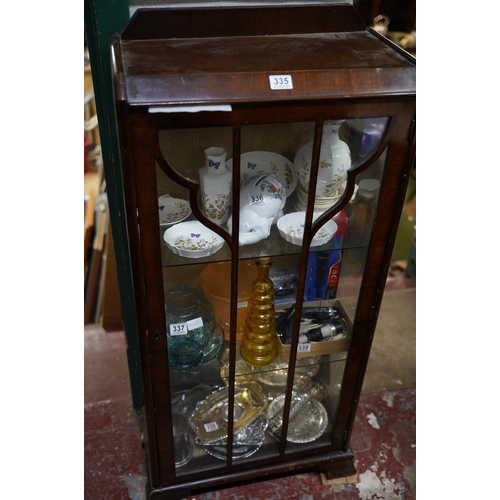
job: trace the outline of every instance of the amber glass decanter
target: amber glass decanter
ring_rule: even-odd
[[[245,324],[240,351],[242,357],[247,363],[257,366],[261,366],[269,364],[277,357],[279,350],[279,341],[276,329],[274,294],[273,282],[269,278],[269,273],[272,263],[271,258],[260,258],[255,261],[258,269],[258,278],[253,282],[248,307],[248,316]]]

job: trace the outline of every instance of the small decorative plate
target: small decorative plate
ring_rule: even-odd
[[[301,246],[303,241],[304,225],[306,211],[302,212],[295,212],[285,215],[278,219],[277,226],[281,236],[289,242],[293,244]],[[333,220],[329,220],[319,229],[312,239],[311,246],[320,246],[328,242],[334,235],[337,230],[338,226]],[[313,221],[322,214],[316,212],[313,216]]]
[[[276,153],[261,151],[242,153],[240,160],[241,186],[245,186],[250,178],[261,174],[268,173],[274,175],[281,183],[285,188],[287,197],[293,192],[297,185],[298,179],[294,169],[293,163],[285,157]],[[226,160],[226,165],[232,172],[233,159]]]
[[[172,252],[181,256],[189,258],[202,258],[213,254],[222,248],[225,240],[196,220],[180,223],[173,226],[166,230],[163,237],[168,246]]]
[[[292,413],[295,405],[300,407],[299,411],[293,415],[288,424],[287,441],[295,443],[306,443],[314,441],[320,437],[324,432],[328,424],[328,415],[326,409],[319,401],[310,398],[303,394],[292,392],[293,396],[291,406]],[[267,413],[269,420],[269,430],[274,437],[279,439],[281,435],[281,426],[282,420],[281,416],[283,412],[286,395],[282,394],[270,403]]]
[[[165,194],[158,197],[158,202],[160,225],[164,225],[168,226],[185,220],[191,213],[191,209],[188,201],[171,197],[169,194]]]
[[[225,387],[213,393],[199,403],[189,420],[190,425],[196,435],[201,441],[205,445],[211,444],[227,437],[228,401],[228,388]],[[263,394],[259,385],[253,382],[247,382],[243,384],[235,384],[233,417],[234,417],[233,429],[236,431],[251,424],[263,411],[268,399]]]

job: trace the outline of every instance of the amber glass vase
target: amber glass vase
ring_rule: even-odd
[[[253,282],[248,307],[248,316],[245,324],[240,351],[242,357],[247,363],[257,366],[261,366],[269,364],[277,357],[279,350],[279,341],[276,330],[274,291],[273,283],[269,278],[269,273],[272,263],[271,258],[260,258],[255,261],[258,269],[258,278]]]

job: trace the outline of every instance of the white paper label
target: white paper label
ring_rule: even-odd
[[[299,353],[304,352],[310,352],[311,350],[311,344],[309,343],[305,343],[303,344],[299,344],[297,348],[297,352]]]
[[[199,317],[192,320],[186,322],[186,323],[188,330],[193,330],[198,328],[203,327],[203,321],[201,317]]]
[[[152,107],[148,108],[148,113],[170,113],[189,112],[193,113],[207,111],[218,111],[231,112],[232,110],[231,105],[202,105],[198,106],[174,106],[156,107]]]
[[[293,89],[292,79],[291,75],[269,75],[270,84],[270,88],[273,90],[289,89]]]
[[[185,335],[188,333],[188,329],[186,323],[179,323],[177,324],[171,324],[170,327],[170,334],[173,336]]]
[[[237,302],[237,308],[240,309],[238,308],[243,308],[248,307],[248,301],[240,301],[242,302]]]
[[[217,423],[215,422],[210,422],[212,423],[208,423],[204,424],[204,429],[205,427],[206,432],[213,432],[219,429]]]
[[[259,193],[260,194],[248,195],[249,202],[249,206],[260,205],[264,205],[267,203],[263,194]]]

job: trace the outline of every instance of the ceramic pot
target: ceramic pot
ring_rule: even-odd
[[[217,322],[224,328],[226,341],[230,341],[231,291],[231,262],[213,262],[205,266],[201,271],[199,278],[199,284],[207,299],[212,305],[216,316]],[[257,278],[257,270],[253,261],[240,261],[238,265],[238,282],[236,336],[236,340],[240,340],[243,332],[243,328],[247,318],[247,306],[253,281]]]
[[[228,220],[232,185],[232,173],[226,168],[226,152],[223,148],[217,147],[212,147],[205,150],[205,166],[199,170],[201,197],[201,209],[203,214],[214,223],[218,225],[222,225]]]
[[[275,177],[269,174],[265,174],[250,178],[247,185],[240,189],[240,219],[239,242],[239,246],[255,243],[269,236],[273,222],[283,215],[283,211],[286,201],[286,190],[279,180]],[[232,233],[232,217],[230,217],[228,223],[228,230]]]
[[[348,145],[339,138],[339,130],[344,120],[328,120],[324,124],[320,155],[319,168],[315,193],[317,197],[333,197],[347,178],[347,172],[351,165],[351,153]],[[309,182],[314,138],[312,137],[298,150],[294,160],[294,164],[299,180],[299,185],[302,191],[307,193],[309,189]]]

